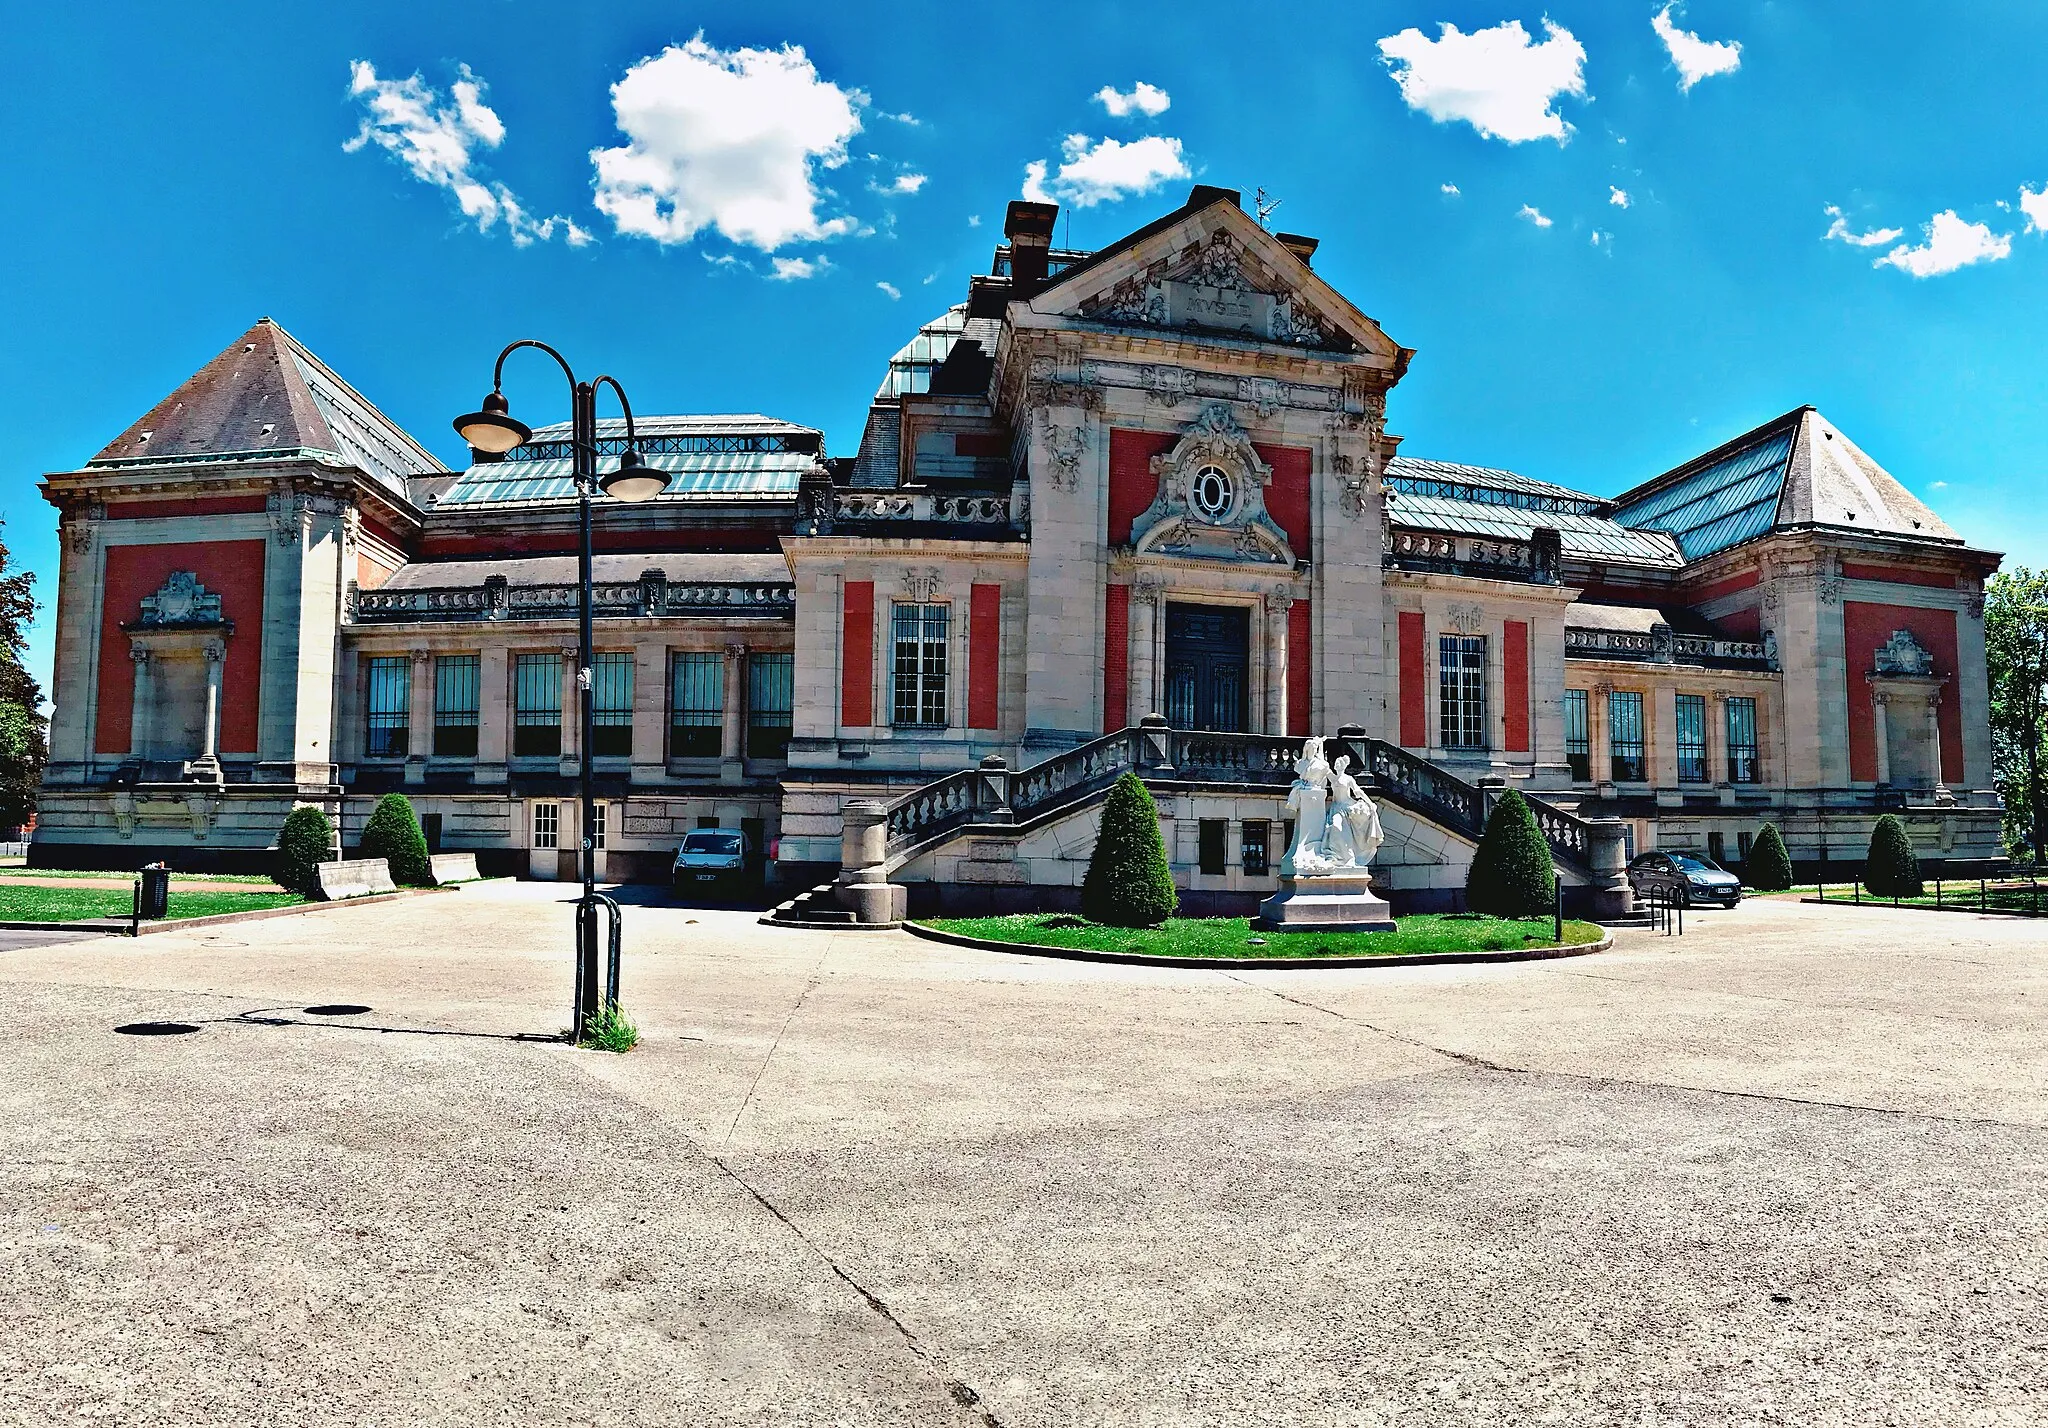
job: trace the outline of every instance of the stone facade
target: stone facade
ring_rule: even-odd
[[[816,430],[764,417],[655,417],[638,423],[637,447],[673,481],[659,499],[597,512],[595,756],[605,876],[660,877],[683,834],[702,825],[745,826],[787,882],[815,882],[838,864],[847,801],[893,802],[993,760],[1012,773],[1045,766],[1158,712],[1174,727],[1276,741],[1348,726],[1451,788],[1521,787],[1567,818],[1620,820],[1631,846],[1682,845],[1738,861],[1762,820],[1779,821],[1798,860],[1855,859],[1878,812],[1900,809],[1930,853],[1962,860],[1996,855],[1981,594],[1997,556],[1971,548],[1812,408],[1801,408],[1611,500],[1484,468],[1404,456],[1386,418],[1411,354],[1314,272],[1312,240],[1263,232],[1227,191],[1197,188],[1187,204],[1092,255],[1052,249],[1052,207],[1015,203],[993,269],[891,361],[855,456],[831,458]],[[293,803],[329,806],[348,841],[383,791],[409,792],[438,847],[475,852],[484,870],[569,878],[576,850],[575,503],[562,428],[452,472],[267,319],[82,467],[45,480],[63,529],[50,775],[34,852],[44,862],[260,863]],[[1226,905],[1272,892],[1282,820],[1270,791],[1223,779],[1165,791],[1174,860],[1188,890]],[[1071,888],[1092,836],[1091,809],[1077,806],[1019,831],[921,847],[893,875],[939,887]],[[1390,815],[1386,884],[1416,894],[1458,886],[1471,840],[1413,808]],[[623,426],[606,422],[601,454],[624,450]]]

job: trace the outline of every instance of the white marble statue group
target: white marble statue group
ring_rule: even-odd
[[[1281,863],[1282,876],[1306,876],[1359,870],[1367,867],[1384,840],[1378,809],[1349,771],[1349,755],[1339,755],[1333,763],[1325,757],[1323,737],[1308,738],[1294,766],[1297,776],[1285,805],[1295,818],[1294,839]]]

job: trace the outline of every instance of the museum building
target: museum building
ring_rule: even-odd
[[[1291,752],[1303,735],[1342,733],[1389,814],[1378,879],[1397,904],[1425,905],[1459,886],[1489,800],[1504,786],[1529,793],[1570,884],[1589,879],[1589,829],[1740,863],[1763,820],[1779,823],[1797,860],[1855,862],[1880,811],[1898,811],[1926,855],[1962,861],[1999,855],[1982,621],[1984,581],[2000,557],[1971,547],[1819,412],[1800,406],[1614,498],[1402,451],[1385,418],[1412,355],[1315,272],[1316,240],[1262,230],[1231,191],[1202,186],[1180,207],[1092,254],[1053,248],[1054,205],[1013,202],[991,268],[889,360],[856,453],[829,455],[819,429],[761,415],[641,416],[634,443],[671,483],[648,502],[597,501],[592,733],[601,877],[662,878],[680,837],[695,826],[744,826],[790,889],[833,875],[851,800],[880,803],[890,872],[921,903],[1040,898],[1077,886],[1107,781],[1135,767],[1158,795],[1177,876],[1196,903],[1236,906],[1275,890]],[[32,855],[46,865],[260,865],[291,806],[322,804],[352,842],[377,795],[408,792],[437,848],[475,851],[487,871],[573,877],[577,828],[577,506],[567,425],[452,471],[279,326],[264,318],[80,468],[45,477],[62,529],[50,761]],[[603,420],[601,462],[628,449],[623,421]]]

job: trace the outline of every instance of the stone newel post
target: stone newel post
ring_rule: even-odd
[[[1592,876],[1587,914],[1595,920],[1603,922],[1632,915],[1633,910],[1633,890],[1626,877],[1627,856],[1624,838],[1627,826],[1619,819],[1596,819],[1590,821],[1588,857]]]
[[[902,921],[907,914],[907,889],[887,882],[886,861],[887,826],[883,804],[872,799],[847,800],[842,809],[841,870],[835,895],[842,906],[854,912],[857,922],[864,924],[888,924]]]

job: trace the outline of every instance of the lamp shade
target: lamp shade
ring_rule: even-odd
[[[486,396],[479,411],[459,417],[453,423],[455,429],[469,445],[478,451],[495,455],[501,455],[530,440],[532,435],[531,429],[509,415],[508,403],[501,393],[495,390]]]
[[[643,501],[659,495],[669,484],[669,474],[645,464],[637,451],[630,448],[623,453],[617,471],[598,477],[598,484],[607,496],[626,501]]]

